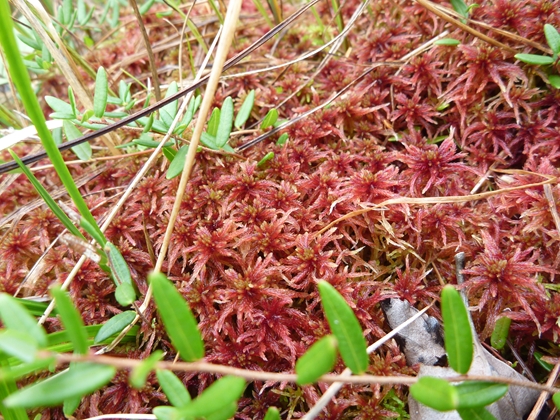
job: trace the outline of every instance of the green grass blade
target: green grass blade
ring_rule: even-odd
[[[449,365],[456,371],[462,374],[466,374],[470,368],[473,357],[473,338],[467,310],[461,296],[453,286],[448,285],[443,288],[441,295],[441,307],[444,326],[444,336],[445,346],[448,356]]]
[[[19,389],[18,388],[14,379],[9,378],[10,368],[4,359],[0,357],[0,413],[4,420],[29,420],[26,411],[22,408],[9,408],[4,405],[4,400]]]
[[[88,339],[81,316],[73,304],[68,294],[58,286],[56,286],[51,289],[51,294],[55,300],[61,321],[67,332],[68,336],[74,347],[74,352],[78,354],[85,354],[89,351]]]
[[[13,33],[13,23],[11,17],[11,11],[7,0],[0,0],[0,44],[2,45],[8,65],[8,70],[17,89],[28,115],[36,128],[45,150],[69,194],[82,216],[90,221],[93,225],[97,226],[96,222],[84,201],[80,192],[76,186],[67,167],[66,166],[46,124],[45,119],[30,80],[28,72],[24,64]]]
[[[183,360],[190,362],[198,360],[204,357],[204,344],[194,316],[189,306],[182,296],[164,274],[160,273],[152,273],[147,277],[153,288],[154,299],[166,330],[170,337],[172,343],[180,354]]]
[[[3,401],[7,407],[13,407],[30,408],[56,406],[61,404],[67,399],[84,396],[95,391],[108,383],[114,377],[116,370],[113,366],[85,363],[73,365],[73,368],[52,376],[45,380],[28,386],[16,392]]]
[[[355,374],[361,374],[367,369],[368,363],[368,357],[366,349],[366,343],[358,320],[350,307],[345,300],[332,285],[325,281],[320,281],[318,286],[322,301],[323,308],[332,332],[336,338],[341,356],[347,367]]]
[[[48,343],[46,334],[42,326],[38,325],[35,319],[16,299],[9,295],[1,292],[0,297],[0,317],[5,327],[17,331],[24,331],[34,338],[40,347],[46,347]]]

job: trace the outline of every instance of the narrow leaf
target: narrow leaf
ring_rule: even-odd
[[[559,55],[560,53],[560,35],[555,27],[549,24],[544,24],[544,31],[547,42],[554,54]]]
[[[434,44],[438,45],[447,46],[456,46],[460,44],[460,41],[456,39],[450,38],[444,38],[434,42]]]
[[[73,415],[79,406],[81,402],[81,397],[72,397],[65,400],[64,399],[63,406],[63,414],[64,414],[66,418],[68,418]]]
[[[355,374],[361,374],[367,369],[368,363],[368,357],[366,349],[366,343],[359,323],[354,313],[345,300],[336,290],[332,285],[325,281],[320,281],[318,285],[323,307],[331,330],[337,340],[341,356],[345,364]]]
[[[220,148],[217,144],[215,137],[206,132],[203,132],[200,139],[201,143],[205,146],[213,150],[219,150]]]
[[[169,406],[158,406],[153,409],[152,412],[158,420],[182,420],[185,418],[180,416],[177,408]]]
[[[264,420],[281,420],[281,418],[278,409],[275,407],[269,407],[264,418]]]
[[[86,331],[85,330],[83,321],[79,313],[74,306],[68,294],[59,287],[61,286],[55,286],[49,291],[55,300],[57,309],[62,323],[66,330],[69,338],[73,345],[75,353],[80,354],[86,354],[89,348]]]
[[[275,154],[273,152],[269,152],[256,164],[258,165],[256,166],[260,168],[265,166],[266,162],[274,158]]]
[[[157,370],[156,375],[159,383],[169,402],[174,406],[180,408],[186,406],[191,400],[191,396],[181,380],[172,372],[167,370]]]
[[[549,65],[553,63],[554,63],[554,59],[552,57],[548,56],[539,55],[531,54],[524,54],[520,53],[515,55],[515,58],[519,60],[528,64],[539,65]]]
[[[108,264],[110,267],[113,275],[118,284],[125,283],[132,285],[132,280],[129,267],[122,255],[116,246],[110,242],[106,242],[104,248],[108,260]]]
[[[114,335],[121,332],[124,328],[132,322],[136,315],[136,311],[126,311],[118,314],[114,316],[105,323],[101,328],[95,337],[94,344],[97,344]]]
[[[450,0],[450,2],[454,10],[460,15],[465,18],[469,17],[468,16],[468,7],[463,0]]]
[[[221,113],[219,108],[214,108],[214,109],[208,122],[208,124],[206,132],[211,136],[215,137],[217,133],[218,128],[220,119],[220,113]]]
[[[171,115],[171,120],[174,118],[177,113],[178,107],[178,101],[176,100],[166,105],[160,109],[160,115],[162,110],[163,111],[169,115],[170,117]],[[178,92],[178,86],[177,84],[174,80],[169,86],[164,97],[167,98],[173,95]]]
[[[153,288],[154,299],[166,330],[170,337],[172,343],[180,354],[183,360],[190,362],[201,359],[204,355],[204,346],[200,332],[197,326],[197,322],[192,312],[187,303],[171,282],[167,278],[163,273],[152,273],[147,277]]]
[[[508,317],[502,317],[497,320],[493,331],[491,337],[491,344],[495,349],[500,350],[505,346],[508,336],[511,323],[511,319]]]
[[[45,96],[45,100],[52,110],[58,113],[68,114],[75,118],[76,118],[76,115],[71,104],[69,104],[62,100],[52,96]]]
[[[4,404],[9,407],[15,407],[30,408],[55,406],[59,405],[69,398],[82,397],[97,390],[107,384],[114,376],[116,372],[115,368],[111,366],[88,363],[75,364],[72,369],[67,370],[50,377],[43,381],[32,384],[16,392],[4,400]]]
[[[468,314],[463,300],[461,296],[453,286],[448,285],[443,288],[441,295],[441,307],[444,326],[444,336],[445,346],[448,356],[449,365],[457,372],[463,374],[467,373],[472,362],[473,356],[473,339]]]
[[[92,155],[92,150],[89,142],[84,142],[76,146],[72,147],[72,150],[80,160],[89,160]],[[82,136],[82,133],[76,127],[73,123],[67,120],[63,120],[63,129],[68,141],[73,140]]]
[[[553,75],[548,75],[548,79],[550,84],[555,88],[558,89],[560,89],[560,76],[555,74],[551,74]]]
[[[101,118],[104,115],[107,103],[108,89],[108,80],[106,72],[103,67],[99,67],[96,78],[94,95],[93,108],[94,114],[97,118]]]
[[[128,306],[132,304],[136,299],[136,293],[133,286],[128,283],[121,283],[116,287],[115,294],[115,298],[121,306]]]
[[[163,357],[163,351],[159,350],[156,350],[149,356],[133,369],[130,375],[129,379],[130,383],[134,388],[139,389],[144,387],[149,374],[154,368],[158,361],[160,361]]]
[[[189,146],[185,145],[178,150],[170,164],[168,169],[166,173],[166,179],[171,179],[179,175],[182,171],[184,167],[185,161]]]
[[[233,118],[234,110],[232,98],[228,96],[224,101],[220,113],[220,117],[218,126],[216,134],[216,143],[220,148],[227,143],[232,130],[233,122]]]
[[[297,362],[295,368],[297,379],[296,383],[299,385],[304,385],[316,382],[319,377],[329,372],[333,369],[336,360],[337,350],[337,343],[336,338],[332,335],[327,335],[313,344]]]
[[[235,120],[235,126],[238,130],[243,126],[250,116],[252,110],[254,105],[255,95],[255,91],[251,90],[246,97],[241,107],[240,108]]]
[[[32,337],[33,337],[40,347],[47,347],[47,336],[42,326],[38,325],[34,317],[13,297],[5,293],[0,293],[0,317],[5,327],[12,330],[19,331],[24,331]]]
[[[241,396],[245,388],[245,379],[233,376],[225,376],[212,384],[195,399],[179,411],[183,416],[196,417],[207,417],[225,408],[226,409],[238,400]]]
[[[450,411],[457,408],[459,399],[458,392],[455,387],[445,380],[432,377],[421,377],[418,381],[410,387],[410,392],[414,399],[427,406],[439,411]]]
[[[458,403],[458,408],[473,408],[484,407],[493,403],[503,397],[508,392],[508,385],[504,384],[485,382],[471,381],[467,381],[454,386],[457,390],[459,398]]]
[[[278,118],[278,113],[277,109],[273,108],[274,109],[269,110],[267,114],[263,120],[261,124],[261,129],[266,129],[274,125],[276,122]]]
[[[487,410],[483,407],[479,407],[477,408],[473,408],[459,409],[457,410],[462,420],[496,420],[496,418]]]
[[[0,334],[0,350],[9,355],[15,357],[25,363],[30,363],[34,361],[36,357],[37,347],[37,343],[35,339],[24,331],[10,329],[1,333]]]

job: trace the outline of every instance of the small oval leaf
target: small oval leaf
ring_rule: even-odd
[[[493,403],[503,397],[508,392],[508,385],[496,383],[473,381],[467,381],[454,386],[457,390],[459,398],[458,403],[458,408],[471,408],[484,407]]]
[[[295,368],[297,375],[297,379],[296,383],[299,385],[304,385],[316,382],[318,378],[332,370],[336,360],[337,350],[337,343],[336,338],[332,335],[327,335],[314,343],[297,362]]]
[[[170,164],[168,169],[166,173],[166,179],[171,179],[179,175],[182,171],[184,167],[186,156],[188,152],[189,146],[185,145],[178,150]]]
[[[560,76],[555,74],[551,74],[553,75],[548,75],[548,79],[550,84],[555,88],[558,89],[560,89]]]
[[[37,344],[34,338],[24,331],[10,329],[1,333],[0,334],[0,350],[9,355],[15,357],[25,363],[30,363],[35,360],[37,349]]]
[[[505,346],[508,336],[511,323],[511,319],[508,317],[502,317],[497,320],[493,331],[491,337],[491,344],[495,349],[500,350]]]
[[[79,313],[73,304],[68,294],[58,286],[55,286],[49,291],[55,300],[57,309],[62,323],[65,328],[69,338],[73,345],[74,352],[78,354],[86,354],[89,348],[87,335],[83,321]]]
[[[414,399],[427,406],[439,411],[450,411],[456,409],[458,406],[458,391],[446,380],[433,377],[421,377],[418,381],[410,387],[410,392]]]
[[[118,314],[114,316],[105,323],[100,329],[94,339],[94,344],[99,343],[112,336],[119,333],[128,325],[132,322],[136,315],[136,311],[126,311]]]
[[[15,407],[30,408],[55,406],[61,404],[67,399],[77,397],[82,397],[97,390],[108,383],[115,375],[116,369],[112,366],[89,363],[80,363],[72,366],[72,368],[50,377],[43,381],[32,384],[14,393],[4,400],[4,404],[9,407]]]
[[[343,297],[339,293],[332,285],[325,281],[320,281],[318,285],[323,307],[331,330],[337,340],[340,354],[345,364],[355,374],[361,374],[367,369],[368,363],[367,346],[359,322],[354,313]]]
[[[450,38],[444,38],[434,42],[434,44],[438,45],[447,46],[456,46],[460,44],[460,41],[456,39]]]
[[[554,59],[552,57],[532,54],[516,54],[515,57],[517,59],[528,64],[537,65],[549,65],[553,63],[554,63]]]
[[[89,160],[92,155],[92,150],[90,145],[88,142],[84,142],[76,146],[72,147],[72,150],[80,160]],[[82,134],[71,121],[63,120],[63,129],[68,141],[73,140],[82,136]]]
[[[104,115],[107,103],[108,91],[108,81],[106,72],[103,67],[99,67],[96,77],[95,86],[93,105],[94,109],[93,108],[94,114],[97,118],[101,118]]]
[[[544,31],[547,42],[554,54],[559,55],[560,53],[560,35],[556,28],[549,24],[544,24]]]
[[[261,129],[266,129],[274,125],[276,122],[278,118],[278,113],[277,109],[273,108],[274,109],[269,110],[267,114],[263,120],[261,124]]]
[[[204,346],[200,332],[197,326],[197,322],[189,306],[182,296],[164,274],[160,273],[151,273],[148,278],[153,290],[154,299],[166,330],[170,337],[172,343],[180,354],[182,359],[189,362],[198,360],[204,357]]]
[[[250,116],[252,110],[254,105],[255,95],[255,91],[251,90],[246,97],[243,103],[240,108],[235,120],[234,126],[239,129],[243,126]]]
[[[152,413],[156,416],[157,420],[185,420],[180,415],[177,408],[169,406],[160,406],[153,408]]]
[[[448,285],[443,288],[441,295],[441,308],[444,327],[444,341],[450,367],[459,373],[466,374],[470,368],[472,361],[474,348],[471,328],[467,311],[462,297],[452,285]]]
[[[169,402],[174,406],[180,408],[186,406],[191,400],[191,396],[181,380],[172,372],[167,370],[157,370],[156,375],[159,383]]]
[[[232,376],[225,376],[212,384],[190,403],[180,410],[181,415],[191,417],[207,417],[224,409],[226,410],[240,398],[245,388],[246,383],[243,378]]]
[[[461,418],[461,419],[476,420],[496,420],[496,418],[487,410],[483,407],[479,407],[477,408],[473,408],[459,409],[457,410]]]
[[[116,287],[115,294],[115,298],[121,306],[129,306],[135,301],[136,297],[136,293],[133,286],[127,283],[121,283]]]
[[[47,335],[41,325],[38,325],[36,319],[13,297],[5,293],[0,293],[0,317],[5,327],[17,331],[24,331],[29,335],[34,338],[40,347],[47,347]]]
[[[211,136],[214,137],[216,136],[219,124],[221,112],[219,108],[214,108],[209,120],[208,123],[206,132]]]
[[[552,399],[557,409],[560,410],[560,393],[555,393],[554,395],[553,393]]]
[[[120,252],[117,247],[110,242],[106,242],[104,248],[108,261],[108,265],[110,266],[112,273],[115,278],[117,285],[121,283],[127,283],[132,285],[132,280],[129,267],[125,260]]]

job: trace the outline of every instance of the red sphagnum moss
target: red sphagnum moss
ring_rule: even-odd
[[[511,54],[448,25],[414,2],[381,0],[373,2],[348,35],[349,54],[332,56],[321,72],[312,79],[315,63],[310,61],[266,73],[229,80],[220,87],[219,99],[231,94],[238,108],[249,90],[256,89],[256,105],[250,123],[254,123],[305,82],[307,86],[278,109],[282,118],[289,119],[320,104],[374,63],[396,60],[446,30],[462,44],[457,47],[433,45],[402,65],[378,67],[328,107],[286,129],[290,140],[281,147],[268,140],[236,156],[199,151],[163,268],[193,308],[203,334],[208,362],[255,370],[291,372],[295,362],[315,340],[328,333],[316,286],[318,279],[331,282],[354,309],[371,344],[388,330],[378,303],[388,296],[398,296],[422,307],[438,296],[442,283],[455,282],[453,255],[460,251],[467,253],[466,284],[479,333],[486,339],[499,315],[512,317],[513,343],[522,354],[532,354],[536,345],[558,355],[560,296],[558,290],[560,233],[541,185],[466,203],[419,205],[407,204],[391,205],[343,220],[322,234],[317,232],[343,215],[394,197],[439,197],[468,195],[483,176],[478,192],[525,185],[560,175],[560,93],[545,83],[539,70],[516,61]],[[44,251],[41,274],[24,284],[19,296],[43,294],[49,285],[63,281],[80,256],[58,242],[47,252],[47,247],[63,228],[44,207],[23,175],[7,175],[0,202],[4,214],[0,247],[0,289],[13,294]],[[107,231],[107,238],[120,247],[142,294],[147,290],[145,280],[160,249],[178,182],[165,179],[164,159],[145,178]],[[560,10],[551,0],[482,0],[472,12],[475,19],[544,44],[543,24],[560,27]],[[295,418],[302,416],[326,389],[324,384],[308,386],[254,382],[248,386],[236,419],[262,418],[268,406],[274,405]],[[390,419],[399,415],[388,395],[405,400],[406,387],[347,385],[327,407],[322,418]],[[121,162],[72,166],[75,175],[87,178],[82,188],[96,217],[103,217],[145,159],[124,157]],[[166,401],[153,377],[141,391],[131,389],[122,371],[105,390],[85,398],[75,416],[79,418],[117,412],[145,413]],[[87,324],[100,324],[119,311],[112,282],[94,263],[85,263],[69,290]],[[314,18],[306,14],[275,46],[265,45],[257,54],[271,53],[280,60],[295,58],[323,41],[307,31]],[[142,358],[157,348],[165,350],[170,361],[176,355],[161,325],[150,323],[156,312],[151,305],[141,326],[140,348],[118,347],[114,354]],[[391,344],[370,357],[369,374],[412,374],[397,346]],[[121,46],[140,36],[136,27],[128,27],[127,35],[97,52],[109,69],[135,51]],[[216,379],[211,374],[180,374],[194,396]],[[248,25],[239,29],[239,49],[265,30]],[[486,31],[492,37],[521,52],[535,52],[515,40]],[[36,174],[50,190],[59,183],[52,170],[43,170]],[[346,22],[360,2],[353,0],[342,3],[341,15]],[[134,60],[127,69],[137,75],[147,71],[147,63]],[[244,3],[247,22],[257,17],[250,2]],[[318,3],[319,14],[330,22],[328,4]],[[269,150],[275,153],[274,159],[258,167],[257,163]],[[62,417],[60,410],[44,410],[43,419]],[[232,139],[233,147],[250,140],[246,135]],[[550,187],[557,201],[560,189],[555,182]],[[61,328],[53,318],[45,324],[52,329]],[[196,6],[193,17],[205,14],[203,7]],[[150,12],[152,24],[165,25]],[[524,170],[502,175],[501,169]],[[170,59],[159,52],[159,64]]]

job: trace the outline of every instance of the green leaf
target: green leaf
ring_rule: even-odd
[[[116,369],[112,366],[88,363],[73,364],[73,368],[50,377],[43,381],[32,384],[16,392],[4,400],[4,404],[9,407],[15,407],[30,408],[55,406],[59,405],[68,399],[82,397],[97,390],[107,384],[115,375]]]
[[[460,44],[460,41],[456,39],[450,38],[444,38],[434,42],[434,44],[438,45],[447,46],[456,46]]]
[[[79,406],[81,402],[81,397],[72,397],[65,400],[64,399],[63,406],[63,412],[66,418],[68,418],[73,415]],[[71,369],[74,367],[72,366],[69,368]]]
[[[555,366],[549,363],[548,363],[541,358],[544,356],[541,352],[535,351],[534,353],[534,357],[537,361],[541,367],[543,367],[546,371],[550,372],[554,367]]]
[[[132,304],[136,299],[136,292],[131,284],[127,283],[121,283],[116,287],[115,294],[115,298],[121,306],[128,306]]]
[[[232,419],[237,411],[238,406],[237,402],[231,402],[225,406],[211,413],[204,417],[207,420],[227,420]]]
[[[553,63],[554,63],[554,59],[552,57],[548,56],[539,55],[531,54],[525,54],[519,53],[521,54],[516,54],[514,57],[519,60],[528,64],[539,65],[549,65]]]
[[[66,330],[69,338],[73,345],[75,354],[87,354],[89,347],[87,338],[87,334],[85,330],[83,321],[79,313],[73,304],[68,294],[59,287],[61,286],[55,286],[49,291],[55,300],[57,309],[62,323]]]
[[[297,374],[297,379],[296,383],[299,385],[304,385],[316,382],[318,378],[332,370],[336,361],[337,349],[337,339],[332,335],[327,335],[313,344],[296,363],[295,370]]]
[[[158,361],[160,361],[163,357],[163,351],[159,350],[155,350],[150,356],[145,359],[138,365],[133,369],[130,375],[129,379],[130,383],[134,388],[139,389],[144,387],[149,374],[154,368]]]
[[[289,135],[287,133],[283,133],[278,139],[276,142],[276,145],[281,146],[285,144],[288,140],[289,139]]]
[[[548,75],[548,79],[550,84],[555,88],[558,89],[560,89],[560,76],[555,74],[551,74],[553,75]]]
[[[5,293],[0,293],[0,317],[5,327],[11,330],[20,331],[24,331],[32,337],[40,347],[47,347],[47,336],[42,326],[38,325],[34,317],[13,297]]]
[[[209,148],[214,150],[218,150],[220,149],[218,145],[217,144],[215,137],[211,136],[207,132],[203,132],[200,140],[203,145]]]
[[[160,273],[151,273],[148,278],[153,290],[154,299],[166,330],[170,337],[173,345],[180,354],[182,359],[189,362],[198,360],[204,357],[204,344],[194,316],[186,301],[164,274]]]
[[[465,18],[469,17],[468,16],[468,7],[463,0],[450,0],[450,2],[453,8],[457,13]]]
[[[452,285],[448,285],[443,288],[441,295],[441,306],[444,328],[444,336],[445,346],[448,356],[449,365],[457,372],[463,374],[467,373],[472,362],[473,356],[473,339],[468,314],[462,297]]]
[[[278,409],[275,407],[269,407],[264,418],[264,420],[281,420],[281,418]]]
[[[457,410],[462,420],[496,420],[496,418],[487,410],[483,407],[479,407],[477,408],[473,408],[459,409]]]
[[[560,35],[556,28],[549,24],[544,24],[544,31],[547,42],[554,54],[559,55],[560,53]]]
[[[89,142],[84,142],[76,146],[72,147],[72,150],[80,160],[84,160],[85,161],[90,159],[92,155],[92,150]],[[63,120],[63,129],[68,141],[81,137],[82,133],[77,129],[73,123],[67,120]]]
[[[208,122],[208,124],[206,132],[211,136],[216,137],[218,129],[220,118],[220,114],[221,112],[219,108],[214,108],[214,109]]]
[[[125,283],[132,285],[133,284],[130,272],[128,265],[120,252],[116,246],[110,242],[106,242],[104,248],[106,254],[108,259],[108,264],[110,267],[113,275],[118,284]]]
[[[158,420],[184,420],[185,418],[180,415],[178,409],[174,407],[168,406],[158,406],[153,409],[152,412]]]
[[[439,411],[450,411],[456,409],[458,406],[459,398],[457,389],[447,381],[443,379],[432,377],[421,377],[418,381],[410,387],[410,392],[414,399],[427,406]]]
[[[275,154],[273,152],[269,152],[256,164],[258,165],[256,166],[260,168],[265,166],[266,162],[274,158]]]
[[[100,232],[97,228],[97,226],[94,227],[89,221],[82,217],[80,220],[80,226],[97,242],[100,246],[104,246],[107,242],[107,241],[102,232]]]
[[[136,311],[126,311],[118,314],[109,319],[101,328],[95,337],[94,344],[97,344],[110,337],[116,334],[121,332],[124,328],[132,322],[136,315]]]
[[[0,333],[0,350],[9,355],[15,357],[25,363],[30,363],[35,360],[37,351],[37,343],[35,339],[24,331],[10,329]]]
[[[554,395],[553,393],[552,399],[556,407],[556,408],[560,410],[560,393],[555,393]]]
[[[73,118],[77,118],[76,114],[73,109],[72,105],[69,104],[62,100],[52,96],[45,96],[45,100],[47,103],[56,113],[67,114]]]
[[[172,372],[167,370],[157,370],[156,375],[159,383],[169,402],[176,407],[181,408],[187,405],[191,400],[191,396],[181,380]]]
[[[220,118],[216,134],[216,143],[220,148],[224,146],[228,141],[232,130],[234,109],[233,104],[232,98],[228,96],[224,101],[220,113]]]
[[[274,125],[276,122],[278,118],[278,113],[277,109],[273,108],[274,109],[269,110],[267,114],[263,120],[261,124],[261,129],[266,129]]]
[[[505,346],[508,336],[511,323],[511,319],[508,317],[501,317],[496,321],[494,329],[491,336],[491,344],[495,349],[500,350]]]
[[[501,398],[508,392],[508,385],[496,383],[473,381],[467,381],[454,386],[457,390],[459,398],[458,404],[458,408],[475,408],[488,406]]]
[[[53,213],[70,232],[75,236],[79,238],[85,239],[81,232],[79,231],[66,214],[55,201],[48,192],[41,184],[27,166],[23,164],[23,163],[15,153],[10,149],[9,151],[11,155],[31,183]]]
[[[178,106],[178,101],[176,100],[166,105],[160,109],[160,117],[162,114],[161,110],[162,112],[168,115],[165,117],[170,119],[168,126],[169,127],[172,121],[177,114]],[[166,92],[165,99],[177,93],[178,91],[178,85],[174,80],[169,86]]]
[[[99,67],[96,78],[93,104],[93,108],[94,114],[97,118],[101,118],[104,115],[107,103],[108,89],[108,80],[106,72],[103,67]]]
[[[189,146],[185,145],[178,150],[170,164],[168,169],[166,173],[166,179],[171,179],[179,175],[183,170]]]
[[[139,11],[140,15],[143,15],[149,11],[149,10],[155,2],[155,0],[147,0],[146,2],[139,7]]]
[[[241,396],[245,388],[245,379],[233,376],[225,376],[218,380],[211,385],[189,404],[179,410],[181,415],[191,417],[208,417],[224,409],[228,410],[231,405],[236,403]]]
[[[368,357],[366,349],[366,343],[359,323],[355,315],[350,307],[345,300],[333,286],[325,281],[320,281],[318,285],[323,307],[331,330],[337,340],[341,357],[348,368],[355,374],[361,374],[367,369],[368,363]]]
[[[69,86],[68,89],[68,94],[69,100],[72,110],[73,115],[77,115],[78,114],[76,104],[75,96],[73,92],[73,90],[71,86]]]
[[[235,120],[234,126],[239,129],[243,126],[250,116],[252,110],[254,105],[255,95],[255,91],[251,90],[246,97],[241,107],[240,108]]]

